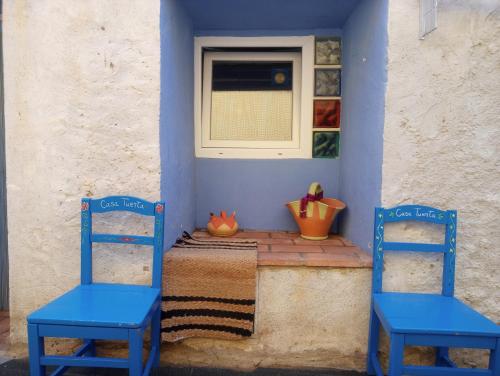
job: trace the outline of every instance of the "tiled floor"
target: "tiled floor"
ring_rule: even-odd
[[[371,256],[348,240],[338,235],[331,235],[328,239],[320,241],[304,240],[298,233],[288,232],[241,231],[239,231],[233,238],[255,239],[258,243],[258,266],[297,266],[320,267],[372,268],[372,260]],[[204,230],[196,230],[193,235],[202,238],[213,238]]]

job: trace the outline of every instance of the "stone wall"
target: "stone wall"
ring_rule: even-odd
[[[500,2],[496,0],[440,0],[439,5],[439,27],[422,41],[418,37],[418,0],[400,1],[392,0],[389,9],[388,84],[387,88],[382,189],[382,202],[385,207],[406,203],[418,203],[445,208],[458,208],[458,239],[456,273],[456,295],[496,322],[500,321],[500,259],[499,254],[500,234],[498,223],[500,208],[500,129],[497,122],[500,117]],[[440,290],[441,258],[416,256],[405,262],[399,257],[389,258],[387,288],[430,290]],[[412,238],[421,234],[421,228],[407,227],[394,231],[393,236]],[[470,365],[476,365],[477,355],[473,359],[462,353],[457,360]]]
[[[252,369],[258,367],[304,368],[308,367],[364,370],[366,358],[370,293],[371,269],[288,267],[259,267],[256,312],[255,333],[250,339],[238,341],[203,339],[189,339],[162,347],[161,358],[163,362],[180,365],[203,366]]]
[[[80,266],[80,197],[96,197],[112,194],[132,194],[153,200],[159,198],[160,174],[159,141],[159,93],[160,81],[159,2],[129,1],[83,1],[75,0],[29,1],[5,0],[4,5],[4,49],[8,210],[10,273],[11,338],[13,342],[25,342],[25,318],[28,313],[78,283]],[[123,252],[117,253],[95,252],[96,280],[129,280],[143,282],[150,279],[149,252]],[[139,225],[138,233],[148,233],[150,228]]]

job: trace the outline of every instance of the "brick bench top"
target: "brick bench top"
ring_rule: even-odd
[[[294,266],[317,267],[350,268],[372,268],[372,256],[348,240],[338,235],[331,235],[328,239],[320,241],[312,241],[301,238],[299,234],[294,232],[275,232],[240,230],[233,238],[255,239],[258,243],[258,266]],[[194,237],[207,238],[213,238],[204,229],[194,231]]]

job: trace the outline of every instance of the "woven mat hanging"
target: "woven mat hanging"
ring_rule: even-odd
[[[237,239],[206,240],[193,238],[185,232],[171,250],[165,254],[163,268],[162,341],[172,342],[191,337],[204,337],[228,339],[242,339],[252,335],[254,327],[257,262],[257,242],[249,240]]]

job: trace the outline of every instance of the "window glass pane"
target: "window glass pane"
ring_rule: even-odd
[[[214,91],[212,94],[211,139],[218,140],[276,141],[288,141],[292,139],[292,91]]]
[[[211,115],[210,138],[216,140],[267,141],[292,141],[292,118],[293,106],[292,83],[292,62],[279,62],[257,61],[248,62],[236,61],[213,61],[213,69],[211,103]]]
[[[249,61],[213,61],[212,90],[216,91],[267,90],[292,90],[292,62]]]

